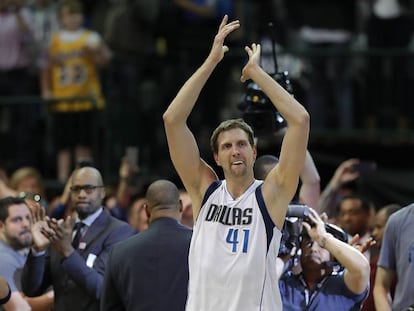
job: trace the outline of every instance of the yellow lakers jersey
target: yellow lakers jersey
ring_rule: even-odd
[[[49,51],[50,56],[53,61],[51,67],[52,96],[56,98],[79,97],[89,97],[93,100],[65,101],[60,101],[50,107],[52,112],[75,112],[88,111],[94,109],[103,109],[105,104],[102,94],[100,82],[96,66],[90,54],[85,51],[86,44],[90,31],[85,30],[76,40],[66,42],[60,39],[59,31],[52,36]]]

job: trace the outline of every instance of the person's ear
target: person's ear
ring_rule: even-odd
[[[102,188],[97,190],[101,190],[100,195],[101,200],[104,200],[106,196],[106,194],[105,187]]]
[[[253,152],[253,157],[255,161],[257,157],[257,146],[255,145],[252,146]]]
[[[221,165],[218,158],[218,153],[215,152],[214,154],[213,152],[213,156],[215,161],[218,166],[222,166]]]
[[[142,204],[144,205],[145,211],[148,218],[149,220],[151,215],[150,210],[147,204],[146,203]]]
[[[179,209],[180,215],[184,210],[183,203],[181,199],[179,199]]]
[[[1,221],[0,222],[0,240],[4,240],[5,238],[5,229],[6,225],[5,222]]]

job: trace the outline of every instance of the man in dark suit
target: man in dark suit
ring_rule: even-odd
[[[147,204],[146,209],[150,219],[150,224],[148,229],[129,239],[116,245],[111,252],[105,275],[103,293],[101,303],[101,311],[123,310],[133,311],[184,311],[186,302],[188,282],[188,253],[192,233],[191,229],[179,223],[182,206],[177,187],[171,182],[166,180],[158,180],[151,184],[148,189],[146,195]]]
[[[73,230],[73,221],[70,216],[64,220],[48,219],[44,214],[44,210],[40,208],[32,212],[32,234],[34,243],[24,268],[22,280],[24,293],[29,296],[36,296],[46,288],[52,285],[55,293],[54,311],[75,310],[99,310],[104,274],[110,250],[114,244],[128,238],[135,233],[128,224],[112,217],[102,204],[105,194],[102,177],[99,171],[92,167],[84,167],[75,171],[71,177],[70,200],[78,219]]]

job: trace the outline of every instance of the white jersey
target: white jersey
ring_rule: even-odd
[[[242,196],[234,200],[227,189],[225,180],[214,182],[206,192],[200,212],[194,226],[189,255],[189,293],[186,307],[186,311],[275,311],[282,310],[282,306],[276,273],[276,263],[281,237],[281,232],[275,225],[271,219],[264,202],[261,189],[262,181],[255,181]]]

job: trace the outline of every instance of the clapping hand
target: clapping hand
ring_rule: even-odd
[[[250,70],[251,70],[256,67],[259,66],[261,52],[261,48],[260,44],[257,44],[253,43],[250,47],[246,46],[245,49],[249,57],[249,60],[242,70],[242,74],[240,80],[243,83],[250,79],[250,73],[249,75]]]
[[[31,232],[33,241],[33,245],[34,249],[38,252],[45,250],[49,246],[50,242],[48,238],[42,232],[46,226],[48,227],[44,208],[41,207],[39,203],[34,203],[36,202],[26,200],[26,202],[29,206],[31,214]]]
[[[228,23],[228,17],[229,16],[225,15],[219,27],[218,33],[215,36],[213,45],[208,58],[215,63],[219,63],[223,59],[224,55],[229,49],[224,43],[224,41],[229,34],[240,27],[240,22],[237,20]]]
[[[60,254],[65,257],[67,257],[75,250],[72,246],[72,224],[71,226],[72,221],[69,215],[65,220],[61,219],[57,220],[53,218],[46,218],[48,226],[49,227],[41,229],[43,234],[48,237],[53,248]]]

